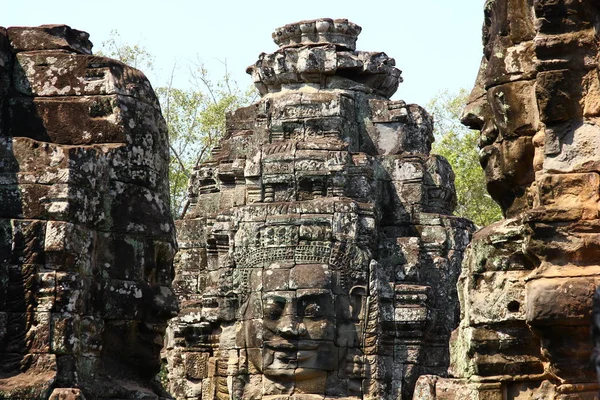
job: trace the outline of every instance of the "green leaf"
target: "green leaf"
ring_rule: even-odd
[[[434,118],[434,131],[435,141],[432,147],[432,152],[443,156],[450,162],[455,174],[455,183],[457,195],[457,206],[455,210],[456,215],[470,219],[479,227],[488,225],[502,218],[501,209],[487,193],[484,173],[479,163],[478,148],[479,132],[471,130],[460,123],[460,116],[467,100],[468,94],[464,88],[457,93],[451,93],[447,91],[440,92],[429,102],[428,107]]]
[[[172,216],[176,219],[180,217],[186,203],[188,182],[194,168],[209,156],[212,149],[225,134],[225,114],[250,103],[258,96],[254,87],[242,90],[231,78],[227,69],[227,63],[223,61],[223,72],[220,78],[214,80],[201,62],[190,74],[190,87],[185,89],[173,87],[173,79],[155,90],[168,128],[170,152],[169,178]],[[115,58],[134,67],[152,68],[154,57],[142,46],[123,43],[117,31],[112,31],[109,39],[101,44],[101,51],[96,54]],[[173,74],[177,71],[173,67]]]

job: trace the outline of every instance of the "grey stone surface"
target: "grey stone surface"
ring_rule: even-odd
[[[174,224],[169,212],[167,131],[157,100],[148,81],[142,73],[115,60],[92,56],[88,34],[63,25],[0,29],[0,398],[41,399],[157,399],[165,395],[153,379],[160,367],[160,353],[167,320],[177,312],[177,301],[171,289],[173,259],[176,249]]]
[[[417,385],[414,400],[491,399],[517,399],[578,400],[598,398],[597,376],[590,360],[592,353],[590,330],[593,292],[600,281],[599,181],[598,126],[600,114],[599,51],[597,27],[600,10],[596,1],[496,0],[485,3],[484,56],[477,81],[464,114],[464,123],[480,131],[481,160],[490,194],[501,206],[506,218],[475,233],[464,262],[458,286],[461,303],[461,322],[451,339],[450,379],[423,376]]]
[[[280,48],[271,54],[264,54],[248,70],[262,96],[258,102],[227,115],[227,134],[210,158],[195,170],[189,186],[190,205],[183,219],[176,222],[180,252],[176,255],[174,285],[182,313],[169,323],[166,348],[170,391],[178,399],[410,399],[417,376],[425,373],[444,374],[449,364],[448,338],[458,322],[457,280],[462,258],[473,228],[471,222],[451,216],[456,201],[452,171],[446,160],[431,154],[432,118],[420,106],[389,100],[402,78],[392,59],[383,53],[354,51],[354,43],[361,28],[347,21],[323,19],[290,24],[276,30],[273,35]]]

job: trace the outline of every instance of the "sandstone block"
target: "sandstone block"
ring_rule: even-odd
[[[530,81],[519,81],[493,87],[487,93],[489,103],[494,114],[494,118],[502,124],[498,127],[506,132],[505,137],[532,136],[539,130],[539,119],[535,94],[535,85]]]
[[[589,325],[589,311],[591,307],[591,301],[597,282],[588,278],[555,278],[551,279],[537,279],[527,284],[527,297],[526,314],[528,323],[535,325]]]
[[[91,54],[92,43],[89,40],[89,33],[73,29],[66,25],[42,25],[38,27],[10,27],[7,31],[10,42],[13,52],[43,50],[65,50],[82,54]]]
[[[544,209],[544,215],[542,218],[547,221],[558,220],[590,220],[598,218],[598,204],[599,198],[598,192],[600,188],[600,178],[597,173],[590,173],[586,174],[568,174],[546,175],[540,178],[538,182],[539,205]]]
[[[552,138],[556,144],[547,142],[551,141],[547,139],[546,152],[548,155],[543,162],[543,169],[552,173],[566,173],[596,171],[600,156],[598,153],[596,141],[598,136],[598,130],[597,126],[589,124],[584,124],[575,127],[571,124],[563,124],[555,127],[547,133],[547,138]]]
[[[126,143],[140,145],[154,145],[154,138],[162,138],[154,116],[156,110],[135,99],[119,95],[104,96],[52,98],[39,98],[15,97],[10,100],[11,135],[18,137],[29,137],[36,140],[69,145],[82,145],[106,143]]]
[[[54,51],[37,51],[33,53],[28,52],[16,54],[16,65],[13,78],[15,87],[18,92],[26,96],[71,96],[112,95],[117,94],[136,97],[152,106],[156,106],[156,97],[148,81],[142,72],[113,59],[88,55],[68,53],[58,53]]]

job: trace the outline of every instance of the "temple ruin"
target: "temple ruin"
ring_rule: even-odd
[[[467,254],[459,282],[459,296],[461,303],[461,322],[451,339],[451,379],[421,376],[414,398],[420,400],[482,399],[491,400],[524,399],[566,400],[597,399],[598,385],[594,368],[591,364],[590,316],[593,293],[600,280],[600,223],[598,212],[600,181],[598,173],[600,129],[599,28],[600,8],[596,1],[494,0],[485,3],[484,56],[478,78],[463,117],[464,124],[481,131],[480,146],[489,192],[501,206],[506,218],[475,233]]]
[[[155,95],[148,81],[142,73],[117,61],[92,55],[88,34],[62,25],[50,25],[34,28],[0,28],[0,399],[155,399],[164,395],[154,378],[160,367],[160,354],[167,320],[177,313],[177,302],[170,287],[173,277],[172,262],[176,249],[174,225],[170,215],[167,172],[169,159],[167,130]]]
[[[403,400],[597,400],[599,386],[591,356],[590,319],[593,294],[600,281],[600,149],[600,6],[594,0],[489,0],[485,2],[484,58],[462,122],[480,132],[481,159],[490,195],[501,205],[505,219],[476,231],[470,221],[452,216],[455,203],[454,175],[446,159],[430,154],[434,119],[420,106],[390,99],[403,79],[393,60],[384,53],[355,50],[361,27],[344,19],[320,19],[287,24],[272,33],[278,48],[248,68],[261,99],[227,116],[227,133],[208,159],[194,169],[189,188],[189,205],[182,219],[174,222],[169,210],[168,135],[157,98],[143,73],[116,60],[92,55],[88,34],[63,25],[0,28],[0,399],[105,400],[130,399]],[[597,341],[600,347],[600,292],[596,296]]]
[[[273,39],[279,47],[273,54],[262,54],[249,71],[262,99],[227,116],[227,136],[193,175],[189,193],[191,204],[182,220],[176,221],[179,252],[176,257],[174,288],[180,302],[181,314],[170,322],[166,347],[171,394],[178,399],[411,399],[416,378],[423,373],[445,374],[449,363],[448,338],[458,322],[456,283],[463,254],[473,228],[469,221],[451,216],[456,200],[452,170],[445,159],[430,154],[433,137],[432,117],[418,105],[389,100],[401,81],[400,72],[385,53],[354,50],[360,27],[346,20],[320,19],[289,24],[274,31]]]

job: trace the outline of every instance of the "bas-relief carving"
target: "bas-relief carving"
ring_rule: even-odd
[[[0,398],[65,398],[69,399],[158,398],[164,394],[153,380],[160,367],[160,356],[167,320],[175,315],[178,305],[171,289],[172,261],[176,248],[173,223],[169,213],[167,177],[168,161],[167,133],[158,103],[149,83],[142,73],[117,61],[92,55],[88,34],[62,25],[50,25],[33,28],[0,28],[0,103],[1,107],[0,144],[0,377]]]
[[[594,398],[599,386],[590,363],[591,344],[589,332],[592,295],[600,277],[598,245],[598,116],[598,5],[592,1],[499,0],[485,2],[484,55],[478,78],[463,117],[463,123],[480,130],[481,159],[490,194],[502,207],[505,219],[477,232],[467,253],[459,283],[461,306],[461,324],[452,336],[450,374],[456,379],[421,378],[414,399],[454,398],[489,399],[581,399]]]
[[[446,160],[429,154],[433,138],[431,117],[419,106],[388,100],[402,78],[392,59],[383,53],[355,51],[355,41],[361,28],[347,21],[323,19],[286,25],[274,32],[274,40],[280,47],[274,54],[264,54],[248,70],[263,98],[256,104],[234,111],[227,119],[227,136],[213,152],[212,157],[196,169],[190,183],[190,205],[183,220],[176,221],[180,251],[176,257],[175,290],[180,301],[181,315],[170,322],[166,349],[171,393],[177,398],[234,399],[410,399],[416,378],[423,373],[444,373],[448,365],[448,339],[458,317],[456,283],[460,262],[473,227],[468,221],[450,216],[455,202],[453,175]]]

